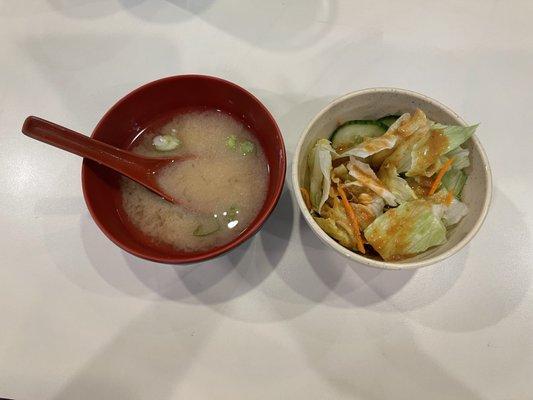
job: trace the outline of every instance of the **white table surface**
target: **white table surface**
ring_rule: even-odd
[[[532,187],[533,183],[533,5],[532,1],[460,0],[455,1],[245,0],[2,0],[0,10],[0,397],[30,399],[533,399]],[[143,261],[120,250],[103,235],[90,218],[81,194],[79,158],[21,136],[20,130],[24,117],[34,113],[88,134],[106,110],[123,95],[142,84],[161,77],[185,73],[206,73],[232,80],[256,94],[272,112],[282,129],[290,159],[302,129],[313,115],[335,97],[368,86],[397,86],[425,93],[445,103],[469,121],[482,123],[478,134],[488,154],[495,183],[493,202],[487,221],[469,246],[447,261],[418,271],[381,271],[354,264],[328,250],[305,225],[296,206],[289,178],[279,205],[262,231],[246,244],[220,259],[193,266],[167,266]]]

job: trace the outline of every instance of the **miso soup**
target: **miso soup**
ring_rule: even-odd
[[[255,218],[263,206],[268,188],[268,165],[263,151],[258,141],[246,126],[230,116],[216,110],[185,112],[177,115],[160,127],[143,133],[133,144],[132,151],[146,156],[165,157],[185,155],[194,157],[180,163],[170,165],[158,173],[157,179],[164,190],[184,202],[180,205],[172,204],[130,179],[122,178],[122,202],[125,213],[133,225],[156,242],[163,243],[184,251],[200,251],[226,244],[242,233]]]

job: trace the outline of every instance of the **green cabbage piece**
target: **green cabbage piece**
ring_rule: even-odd
[[[452,167],[459,170],[467,167],[470,165],[469,156],[469,150],[463,148],[460,146],[455,149],[445,154],[448,159],[453,157],[454,159]]]
[[[449,143],[445,153],[447,153],[455,149],[467,140],[473,135],[477,128],[479,124],[474,125],[465,127],[461,126],[447,126],[443,129],[443,133],[448,137]]]
[[[411,164],[409,169],[406,173],[406,176],[410,177],[419,176],[425,176],[429,177],[436,173],[441,168],[443,161],[441,156],[445,153],[448,141],[446,137],[442,132],[436,131],[431,131],[422,136],[419,141],[415,143],[411,151]],[[440,149],[435,149],[438,145],[442,145]]]
[[[320,213],[322,206],[328,198],[331,185],[331,180],[330,178],[332,166],[332,154],[336,154],[335,150],[331,147],[330,141],[326,139],[320,139],[316,144],[309,154],[308,163],[310,174],[310,193],[311,203],[314,209]]]
[[[378,176],[381,181],[394,196],[397,202],[401,204],[408,201],[418,199],[414,191],[409,185],[406,180],[400,177],[397,172],[396,167],[391,164],[383,164],[378,172]]]
[[[402,173],[407,171],[410,169],[412,161],[412,149],[421,139],[425,137],[427,130],[421,128],[420,130],[411,135],[406,138],[403,138],[397,145],[391,154],[386,157],[382,162],[381,166],[392,166],[396,167],[397,173]]]
[[[349,248],[354,247],[350,236],[347,231],[343,229],[338,227],[335,222],[332,218],[326,218],[314,217],[314,219],[321,228],[325,232],[331,237],[338,241],[342,246]]]
[[[468,207],[463,203],[456,198],[453,198],[450,204],[446,205],[446,200],[449,192],[445,189],[441,189],[430,198],[434,202],[433,211],[436,216],[442,219],[443,223],[447,227],[457,224],[468,212]]]
[[[374,194],[368,203],[350,203],[351,207],[355,209],[355,214],[361,229],[365,228],[376,219],[375,218],[383,213],[384,201],[380,196]],[[339,226],[351,234],[352,229],[344,207],[339,199],[333,197],[331,200],[324,204],[321,214],[322,217],[333,219],[336,223]]]
[[[468,140],[475,132],[479,124],[468,126],[445,125],[438,123],[433,123],[431,126],[431,130],[438,130],[442,131],[444,135],[448,138],[449,142],[447,147],[443,153],[447,153],[455,149]]]
[[[327,203],[322,207],[321,216],[327,218],[334,220],[337,225],[342,228],[347,232],[351,232],[350,222],[346,214],[344,207],[338,199],[333,199],[331,204],[331,206]]]
[[[388,205],[393,206],[397,205],[395,197],[380,180],[369,165],[356,159],[355,157],[351,156],[347,167],[349,171],[349,175],[356,179],[358,182],[367,187],[375,193],[382,197]]]
[[[443,244],[446,240],[446,228],[441,220],[433,211],[434,203],[424,200],[414,200],[402,204],[396,208],[390,209],[376,219],[364,231],[365,238],[380,255],[385,260],[399,260],[422,252],[431,247]]]
[[[414,145],[411,153],[412,159],[411,166],[406,175],[411,177],[416,176],[431,176],[437,172],[442,166],[444,162],[455,153],[450,153],[458,148],[461,144],[470,138],[475,131],[478,125],[465,127],[461,126],[448,126],[436,123],[432,125],[431,133],[430,131]],[[445,143],[438,143],[443,146],[437,151],[431,147],[436,145],[430,138],[436,135],[435,131],[439,131],[446,139]],[[465,157],[468,158],[467,150],[462,149],[458,151],[459,159],[459,163],[465,163]],[[427,156],[432,155],[433,159]]]
[[[464,186],[467,179],[467,176],[461,169],[451,168],[443,177],[441,182],[442,186],[448,190],[448,191],[452,191],[454,196],[459,199],[461,198],[461,194]]]
[[[459,223],[462,218],[467,215],[468,211],[468,207],[462,202],[455,198],[453,198],[451,204],[446,207],[442,216],[442,220],[445,226],[448,227]]]
[[[350,180],[349,172],[345,165],[343,164],[342,164],[337,167],[332,169],[332,175],[336,176],[335,177],[335,182],[337,177],[341,181],[345,182]]]
[[[379,215],[383,214],[383,209],[385,204],[383,199],[379,195],[374,195],[370,203],[364,204],[360,203],[353,205],[357,219],[358,219],[359,225],[362,230],[366,229]]]

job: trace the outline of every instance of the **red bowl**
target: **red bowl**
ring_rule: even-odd
[[[96,127],[92,135],[93,138],[126,149],[138,133],[154,122],[182,109],[199,108],[213,108],[221,110],[242,121],[255,134],[265,153],[269,166],[269,187],[264,205],[257,216],[242,234],[229,243],[203,252],[183,252],[169,246],[163,246],[156,244],[129,223],[122,210],[120,188],[120,175],[106,167],[84,158],[82,169],[82,184],[85,201],[94,220],[107,237],[124,250],[137,256],[154,261],[173,264],[198,262],[218,256],[241,244],[257,232],[273,210],[280,196],[284,183],[286,167],[286,155],[282,135],[273,117],[261,102],[246,90],[230,82],[214,77],[198,75],[184,75],[165,78],[147,84],[126,95],[107,112]]]

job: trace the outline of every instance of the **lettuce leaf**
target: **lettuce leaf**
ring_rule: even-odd
[[[462,202],[455,198],[453,198],[451,204],[447,206],[442,217],[442,219],[446,227],[448,227],[457,224],[463,217],[467,215],[468,211],[468,207]]]
[[[350,236],[345,230],[338,227],[333,219],[327,218],[314,217],[314,219],[321,228],[325,232],[331,237],[339,242],[343,246],[348,248],[352,248],[353,244]]]
[[[447,205],[445,201],[449,193],[446,189],[442,189],[430,198],[434,202],[433,211],[436,216],[442,219],[443,223],[447,227],[457,224],[468,212],[468,207],[463,203],[454,197],[451,203]]]
[[[340,181],[345,182],[350,179],[348,172],[349,172],[345,165],[341,164],[332,170],[332,181],[333,181],[338,184]]]
[[[447,137],[449,141],[448,147],[446,152],[450,152],[459,146],[467,140],[473,135],[479,125],[477,123],[476,125],[464,127],[462,126],[448,126],[444,129],[444,133]]]
[[[445,207],[444,212],[442,216],[442,220],[447,228],[448,227],[457,224],[463,217],[467,215],[468,211],[468,207],[463,203],[454,197],[451,204]]]
[[[456,149],[465,141],[469,139],[475,131],[478,125],[466,127],[460,126],[447,126],[440,124],[433,124],[430,132],[429,132],[414,145],[411,153],[412,159],[412,164],[406,175],[411,177],[416,176],[431,176],[438,171],[446,160],[455,154],[458,158],[459,165],[464,165],[468,162],[468,150],[462,149],[455,153],[451,153]]]
[[[388,205],[393,206],[397,205],[395,197],[380,180],[376,175],[369,165],[358,160],[354,157],[350,157],[350,160],[347,165],[349,175],[353,177],[364,186],[367,187],[383,198]]]
[[[330,200],[332,201],[325,204],[322,209],[321,216],[327,218],[332,219],[336,224],[349,233],[351,232],[351,227],[350,222],[346,214],[344,207],[338,199],[335,197]]]
[[[449,191],[453,192],[454,196],[460,199],[463,188],[465,183],[467,179],[467,176],[461,169],[451,168],[443,177],[441,182],[443,187]]]
[[[310,198],[313,208],[317,208],[320,202],[322,195],[322,184],[323,176],[320,167],[317,149],[315,145],[310,151],[308,157],[309,181]]]
[[[328,139],[320,139],[316,144],[309,154],[308,163],[310,174],[310,193],[311,203],[314,209],[320,213],[322,206],[328,198],[331,185],[330,177],[332,166],[332,154],[336,154]]]
[[[375,194],[370,202],[366,203],[360,203],[352,205],[355,211],[356,217],[358,219],[359,225],[362,230],[366,229],[379,215],[383,214],[383,209],[385,204],[383,199]]]
[[[350,202],[351,207],[355,210],[355,214],[361,229],[364,229],[374,221],[376,217],[383,213],[384,202],[382,198],[374,194],[366,203],[357,203]],[[350,222],[346,214],[344,207],[338,198],[332,198],[322,208],[321,216],[327,218],[334,220],[337,225],[346,231],[351,235],[352,233]]]
[[[470,165],[469,157],[469,153],[470,153],[468,149],[465,149],[460,146],[455,149],[445,154],[445,155],[448,159],[453,157],[454,159],[452,167],[460,170],[467,167]]]
[[[381,256],[385,260],[399,260],[422,252],[431,247],[442,244],[446,241],[446,228],[439,217],[433,211],[433,203],[425,200],[414,200],[402,204],[396,208],[386,211],[364,230],[365,238]]]
[[[445,125],[438,123],[433,123],[430,129],[442,131],[444,135],[448,138],[448,145],[444,153],[447,153],[453,150],[462,144],[470,138],[475,132],[479,124],[463,127],[465,126]]]
[[[413,190],[409,185],[406,180],[400,177],[397,172],[396,167],[391,164],[383,164],[378,173],[379,178],[387,188],[394,196],[397,202],[401,204],[407,201],[418,199]]]
[[[403,138],[398,144],[392,153],[382,162],[382,166],[394,166],[399,174],[407,171],[411,168],[412,160],[412,151],[414,147],[420,140],[424,138],[428,131],[424,129],[420,129],[420,130],[406,138]]]
[[[433,175],[441,168],[442,164],[441,156],[446,152],[448,141],[447,137],[440,130],[433,130],[423,135],[418,142],[415,143],[411,152],[411,165],[409,169],[406,173],[406,176],[412,177],[417,176],[424,176],[428,177]]]

